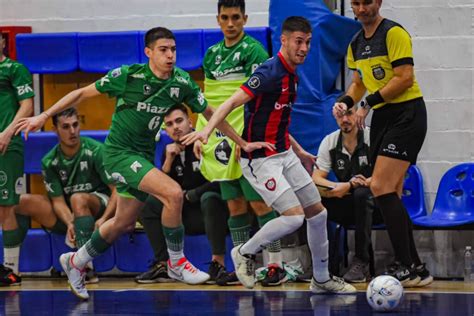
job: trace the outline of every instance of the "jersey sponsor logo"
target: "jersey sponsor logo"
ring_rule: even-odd
[[[243,66],[236,66],[236,67],[225,69],[224,71],[220,71],[216,70],[217,71],[211,71],[212,74],[216,79],[225,77],[230,74],[233,73],[238,73],[243,71]],[[258,65],[257,66],[258,68]]]
[[[18,96],[22,96],[24,94],[31,92],[33,92],[33,90],[29,84],[24,84],[26,85],[21,85],[17,87],[17,92]]]
[[[138,74],[132,74],[131,77],[138,79],[145,79],[145,75],[142,73]]]
[[[243,48],[245,49],[250,45],[244,42],[242,45]]]
[[[395,144],[388,144],[387,147],[382,149],[383,152],[385,152],[398,155],[399,153],[399,151],[397,149]]]
[[[111,178],[112,178],[114,182],[119,183],[127,184],[127,182],[123,176],[119,173],[118,172],[114,172],[111,174]]]
[[[258,68],[260,64],[253,64],[252,63],[251,68],[252,73]]]
[[[144,95],[149,95],[151,94],[151,90],[152,90],[151,86],[147,84],[144,84],[143,87],[143,91]]]
[[[276,102],[274,106],[275,110],[281,110],[287,107],[290,108],[292,107],[292,104],[291,103],[285,104],[285,103],[283,104]]]
[[[180,88],[175,87],[171,87],[170,90],[170,96],[173,97],[179,98],[180,90]]]
[[[89,149],[85,149],[84,152],[85,155],[91,157],[93,156],[93,152]]]
[[[188,80],[185,79],[185,78],[178,76],[175,77],[175,78],[177,81],[186,85],[188,85]]]
[[[63,181],[67,181],[67,174],[65,170],[59,170],[60,179]]]
[[[382,67],[381,65],[374,65],[376,66],[372,66],[372,73],[374,78],[378,80],[383,80],[381,79],[385,78],[385,71]]]
[[[134,161],[130,166],[130,167],[135,173],[139,173],[138,172],[143,166],[138,161]]]
[[[162,107],[154,106],[150,103],[143,102],[139,102],[138,101],[136,110],[139,112],[143,111],[148,113],[165,114],[169,108],[167,107]]]
[[[276,180],[273,178],[271,178],[267,180],[265,184],[266,189],[270,191],[274,191],[276,188]]]
[[[20,177],[16,180],[15,185],[15,193],[19,195],[20,194],[24,193],[24,181],[23,177]]]
[[[214,151],[214,155],[216,160],[220,163],[224,165],[228,165],[230,158],[230,157],[232,150],[230,145],[227,139],[223,139],[216,147]]]
[[[4,171],[0,171],[0,186],[4,186],[7,182],[8,179],[7,175]]]
[[[150,130],[154,130],[158,128],[160,128],[159,127],[161,123],[161,116],[154,116],[149,122],[148,127]]]
[[[240,58],[241,52],[236,52],[233,57],[233,61],[240,61]]]
[[[110,81],[108,77],[106,76],[105,76],[101,78],[99,82],[99,84],[102,88],[106,83],[110,83]]]
[[[9,196],[9,191],[7,189],[3,189],[1,193],[1,197],[3,200],[7,200]]]
[[[345,164],[344,160],[340,159],[339,158],[336,162],[337,167],[339,170],[343,170],[345,166]]]
[[[72,193],[81,192],[88,192],[92,191],[92,187],[93,188],[91,183],[85,183],[81,184],[76,184],[69,186],[64,187],[63,192],[68,195]]]
[[[222,138],[227,136],[222,132],[219,130],[215,129],[215,134],[216,138]]]
[[[255,89],[259,87],[261,83],[260,80],[260,78],[256,76],[253,76],[248,80],[248,84],[250,88]]]
[[[362,56],[370,55],[371,53],[371,47],[368,45],[366,45],[364,51],[360,54],[362,54]]]
[[[58,159],[56,158],[51,162],[52,166],[56,166],[58,163]]]
[[[122,68],[117,68],[113,70],[112,69],[111,76],[112,78],[116,78],[120,76],[122,74],[121,69]]]
[[[81,171],[88,170],[88,165],[87,161],[81,161],[80,164],[80,169]]]

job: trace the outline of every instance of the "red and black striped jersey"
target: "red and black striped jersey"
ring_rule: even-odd
[[[272,151],[264,149],[256,150],[251,153],[242,152],[242,156],[246,158],[257,158],[266,157],[289,150],[290,144],[288,131],[291,118],[291,112],[296,96],[298,77],[294,69],[289,66],[279,51],[277,56],[268,60],[258,67],[251,76],[241,87],[253,99],[245,104],[244,129],[242,136],[247,142],[252,142],[263,141],[271,143],[276,146],[276,151]]]

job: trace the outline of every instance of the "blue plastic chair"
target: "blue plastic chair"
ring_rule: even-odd
[[[32,73],[44,74],[67,73],[76,71],[78,68],[78,58],[77,33],[37,33],[35,34],[18,34],[16,38],[16,44],[18,60],[24,64]]]
[[[187,71],[199,69],[202,64],[203,29],[191,29],[189,30],[174,30],[173,33],[176,39],[177,54],[176,59],[176,65],[181,68]],[[140,40],[140,63],[148,63],[148,58],[144,52],[145,45],[144,41],[145,31],[141,31],[139,36]]]
[[[423,180],[419,168],[414,165],[412,165],[408,170],[405,176],[402,197],[402,201],[407,210],[409,215],[412,220],[418,217],[427,215],[427,213],[424,196]]]
[[[414,224],[426,227],[450,227],[474,223],[474,163],[470,162],[461,164],[451,168],[441,178],[431,216],[424,216],[418,217],[413,220]]]
[[[173,142],[173,141],[170,136],[169,136],[165,130],[160,130],[160,137],[156,144],[155,153],[155,158],[154,162],[156,167],[161,170],[162,164],[161,162],[162,156],[165,151],[167,145]]]
[[[83,72],[104,73],[112,69],[122,66],[140,62],[139,47],[139,31],[126,31],[124,32],[105,32],[83,33],[78,33],[78,45],[79,67]]]
[[[116,257],[116,266],[119,270],[127,272],[144,272],[148,270],[148,266],[152,261],[154,257],[153,251],[146,235],[144,232],[135,232],[131,234],[124,234],[115,241],[114,246]]]
[[[270,29],[267,27],[252,27],[248,28],[245,28],[245,32],[259,41],[265,48],[270,53],[269,47],[270,42],[271,43],[269,39],[270,35]],[[221,29],[203,29],[203,49],[202,56],[204,56],[208,48],[215,44],[223,39],[223,35]]]

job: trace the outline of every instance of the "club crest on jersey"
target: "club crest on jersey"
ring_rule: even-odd
[[[134,161],[131,165],[130,167],[135,173],[139,173],[138,172],[142,167],[142,166],[138,161]]]
[[[236,52],[233,57],[233,61],[239,61],[240,59],[241,52]]]
[[[273,178],[271,178],[266,181],[265,186],[269,191],[274,191],[276,188],[276,180]]]
[[[88,165],[87,161],[81,161],[80,164],[80,169],[81,171],[88,170]]]
[[[143,88],[143,92],[145,95],[149,95],[151,94],[151,90],[152,90],[151,86],[147,84],[144,84]]]
[[[8,179],[7,175],[4,171],[0,171],[0,186],[4,186],[7,182]]]
[[[216,147],[214,153],[216,160],[220,163],[224,165],[228,165],[230,158],[231,152],[232,150],[229,143],[227,139],[223,139]]]
[[[180,88],[175,87],[171,87],[170,90],[170,96],[173,97],[179,98]]]
[[[261,83],[260,80],[260,78],[256,76],[253,76],[248,80],[248,84],[250,88],[255,89],[259,87]]]
[[[372,73],[375,79],[379,80],[383,80],[381,79],[385,78],[385,72],[383,68],[379,65],[376,65],[376,66],[372,68]]]

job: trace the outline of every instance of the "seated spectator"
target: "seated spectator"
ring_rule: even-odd
[[[340,129],[328,135],[323,139],[318,152],[317,168],[313,173],[313,179],[319,190],[322,197],[322,202],[328,210],[328,219],[346,226],[355,224],[355,255],[348,270],[343,277],[346,281],[354,283],[365,282],[370,278],[369,267],[369,251],[372,222],[381,223],[383,222],[380,212],[375,206],[369,186],[372,169],[369,163],[369,133],[368,129],[360,130],[356,127],[355,108],[350,108],[342,115],[335,117]],[[332,169],[338,182],[330,181],[326,178]]]
[[[174,142],[167,145],[162,157],[162,171],[179,183],[183,190],[184,199],[182,217],[185,233],[189,235],[206,233],[211,246],[212,256],[209,271],[210,279],[207,283],[215,283],[218,276],[226,272],[224,259],[225,253],[225,241],[227,233],[227,226],[228,210],[226,204],[220,197],[219,183],[210,183],[201,175],[199,166],[200,162],[193,153],[193,145],[185,146],[180,144],[180,138],[192,131],[192,124],[185,106],[180,104],[169,109],[164,118],[165,130]],[[135,282],[142,283],[171,282],[174,281],[168,276],[167,265],[169,258],[161,223],[163,204],[153,197],[149,196],[139,216],[140,220],[149,239],[154,252],[155,258],[150,270],[139,275],[135,278]]]
[[[93,231],[114,215],[116,204],[115,189],[103,166],[102,143],[87,137],[80,137],[80,126],[76,109],[72,108],[53,116],[54,131],[58,134],[59,143],[42,158],[42,173],[49,198],[38,194],[21,194],[19,206],[15,210],[18,217],[29,216],[39,223],[49,231],[66,235],[66,243],[70,246],[80,248],[91,236]],[[95,283],[99,280],[92,269],[88,275],[88,283]]]

